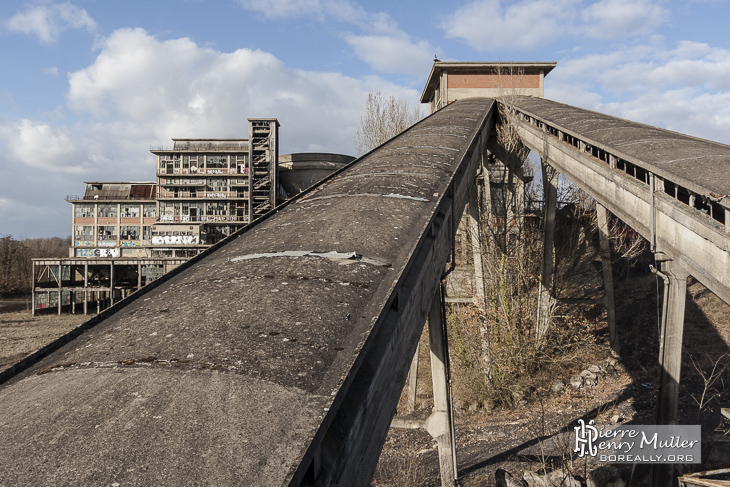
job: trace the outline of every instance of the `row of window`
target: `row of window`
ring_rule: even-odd
[[[78,218],[85,218],[98,216],[100,218],[115,218],[120,215],[123,218],[139,218],[140,214],[146,218],[152,218],[156,217],[156,204],[105,204],[79,203],[74,205],[74,216]]]
[[[78,225],[74,227],[74,240],[79,241],[91,241],[95,240],[100,241],[133,240],[140,240],[140,231],[143,240],[149,240],[151,237],[151,226],[119,226],[119,239],[117,236],[117,227],[109,225],[92,226]]]
[[[208,184],[211,178],[201,179],[203,178],[188,178],[172,177],[170,178],[160,178],[160,183],[163,185],[187,185],[202,186]],[[214,180],[225,182],[230,185],[239,185],[248,184],[248,178],[217,178]]]
[[[192,167],[201,169],[204,167],[208,169],[239,168],[246,167],[247,158],[247,154],[234,155],[226,155],[215,154],[203,156],[192,156],[184,155],[181,159],[180,155],[167,155],[159,156],[159,166],[161,170],[168,168],[181,169],[188,169]]]
[[[240,216],[244,216],[247,212],[248,204],[244,201],[226,203],[222,202],[210,203],[200,203],[178,202],[172,203],[160,202],[160,212],[161,216],[185,216],[198,217],[206,215],[235,215],[240,213]]]

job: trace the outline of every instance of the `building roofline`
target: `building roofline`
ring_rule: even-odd
[[[156,185],[156,181],[83,181],[84,184],[133,184],[137,185],[144,184]]]
[[[246,120],[250,122],[255,121],[272,121],[276,122],[278,128],[280,125],[280,124],[277,118],[249,118]]]
[[[202,141],[248,141],[248,138],[173,138],[170,140],[177,141],[195,141],[199,142]]]
[[[449,62],[435,61],[433,65],[420,99],[420,103],[428,103],[434,91],[439,78],[442,72],[454,69],[469,71],[485,71],[490,67],[492,71],[500,68],[516,68],[525,70],[525,72],[543,72],[545,76],[557,65],[557,62]]]

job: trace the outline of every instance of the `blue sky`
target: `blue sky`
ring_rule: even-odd
[[[0,233],[17,237],[65,236],[71,233],[71,210],[64,196],[83,193],[83,181],[154,180],[154,159],[148,148],[171,145],[171,137],[246,137],[248,117],[275,117],[280,120],[281,152],[318,151],[354,153],[353,139],[368,92],[379,90],[417,103],[435,54],[444,61],[558,61],[558,66],[545,80],[547,98],[730,144],[730,37],[726,32],[730,9],[727,0],[673,2],[653,0],[558,0],[419,2],[300,0],[154,0],[109,0],[37,1],[3,0],[0,4],[0,143]]]

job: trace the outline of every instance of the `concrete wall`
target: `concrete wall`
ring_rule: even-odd
[[[313,185],[354,160],[353,156],[329,153],[295,153],[279,156],[279,171],[280,183],[289,197],[293,196]]]

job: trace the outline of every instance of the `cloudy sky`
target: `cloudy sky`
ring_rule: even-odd
[[[417,103],[435,54],[444,61],[557,61],[558,66],[546,79],[545,97],[730,144],[730,36],[726,35],[730,9],[728,0],[661,1],[649,0],[483,0],[448,2],[297,0],[99,0],[43,1],[1,0],[0,11],[0,151],[0,233],[16,237],[67,236],[71,230],[70,205],[64,201],[65,195],[83,194],[83,181],[154,180],[154,160],[149,147],[171,146],[171,137],[246,137],[248,117],[276,117],[281,121],[281,152],[318,151],[354,153],[353,139],[368,92],[379,90]]]

